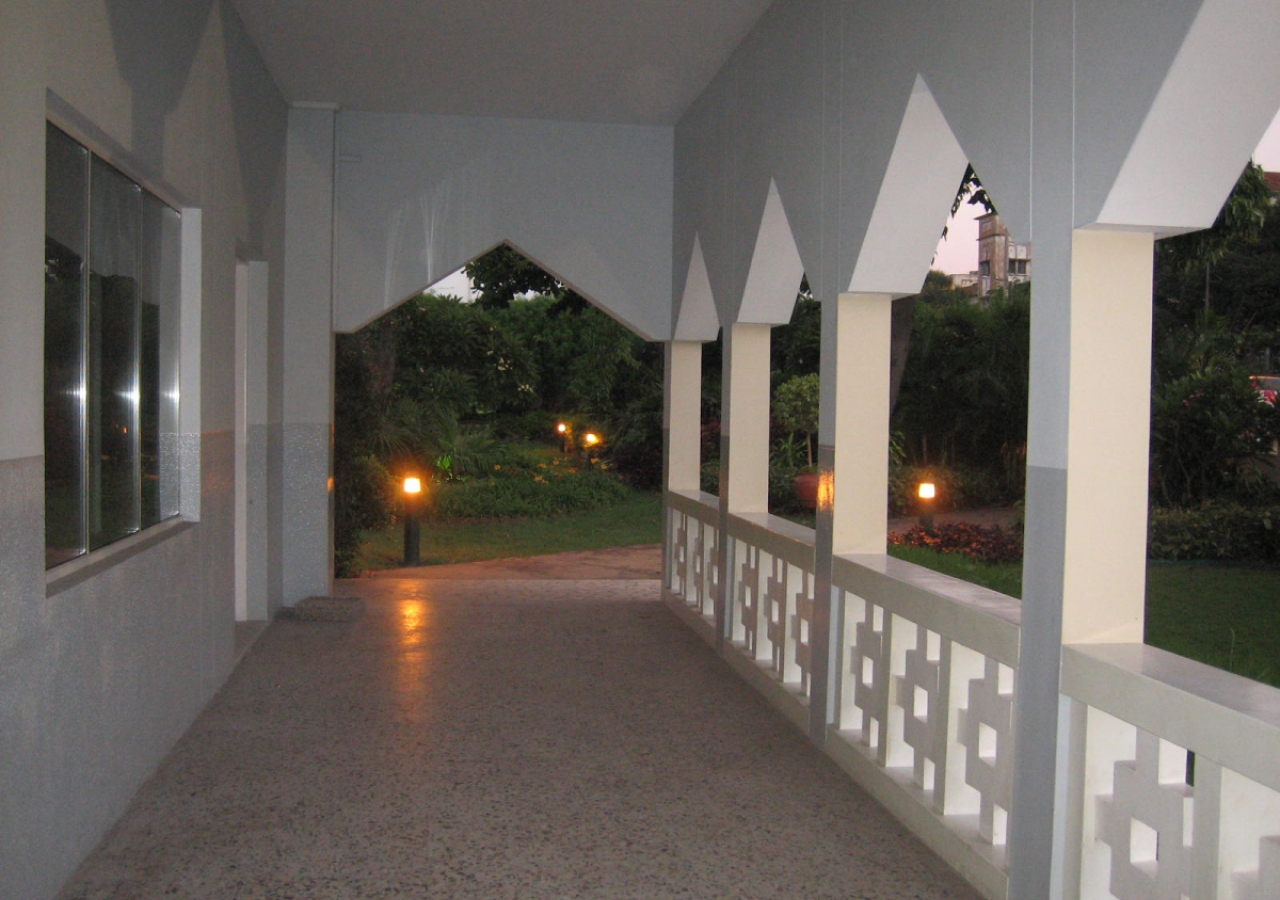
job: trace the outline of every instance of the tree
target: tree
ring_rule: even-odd
[[[508,244],[503,243],[465,265],[464,271],[477,293],[476,304],[485,309],[500,309],[508,307],[516,297],[523,295],[544,295],[554,298],[560,309],[579,310],[588,305],[588,301]]]
[[[1162,240],[1157,243],[1157,300],[1168,306],[1182,306],[1184,321],[1191,321],[1197,307],[1213,308],[1212,285],[1214,269],[1221,261],[1259,239],[1272,212],[1274,198],[1261,167],[1250,161],[1244,169],[1211,227]]]

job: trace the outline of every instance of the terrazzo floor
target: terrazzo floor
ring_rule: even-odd
[[[342,591],[366,597],[365,614],[350,624],[276,620],[252,647],[226,685],[139,793],[128,811],[62,891],[61,900],[443,898],[566,900],[573,898],[891,898],[897,900],[976,900],[977,895],[817,752],[659,602],[657,581],[474,581],[379,578],[343,583]]]

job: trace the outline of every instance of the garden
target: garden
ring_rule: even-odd
[[[644,342],[508,247],[501,247],[467,267],[480,296],[472,303],[425,293],[338,343],[335,455],[337,569],[342,576],[401,563],[399,479],[414,473],[428,482],[422,562],[453,562],[660,541],[662,348]],[[1150,478],[1148,642],[1273,683],[1280,677],[1280,496],[1275,469],[1280,419],[1270,378],[1280,334],[1280,221],[1258,169],[1247,168],[1213,229],[1158,242],[1154,301]],[[1024,488],[1031,303],[1028,283],[976,300],[939,272],[930,272],[919,295],[894,301],[888,513],[899,518],[915,515],[917,483],[936,484],[938,512],[1001,508],[1017,521]],[[814,514],[796,484],[815,469],[821,308],[802,282],[790,323],[772,329],[769,503],[771,512],[811,526]],[[959,522],[894,530],[889,553],[1017,597],[1021,589],[1021,530]],[[718,493],[721,347],[718,341],[703,348],[702,488]]]

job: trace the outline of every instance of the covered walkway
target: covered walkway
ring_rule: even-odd
[[[362,898],[366,897],[535,898],[975,898],[976,894],[854,784],[663,605],[656,580],[433,580],[381,577],[341,583],[339,591],[366,599],[363,615],[348,623],[278,620],[257,640],[223,688],[62,893],[64,900],[99,898]]]

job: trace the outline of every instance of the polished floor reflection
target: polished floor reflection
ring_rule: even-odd
[[[257,642],[227,684],[61,895],[66,900],[181,898],[487,898],[949,898],[977,897],[775,713],[660,604],[654,581],[429,581],[381,578],[346,583],[342,590],[366,597],[366,613],[351,624],[277,620]]]

